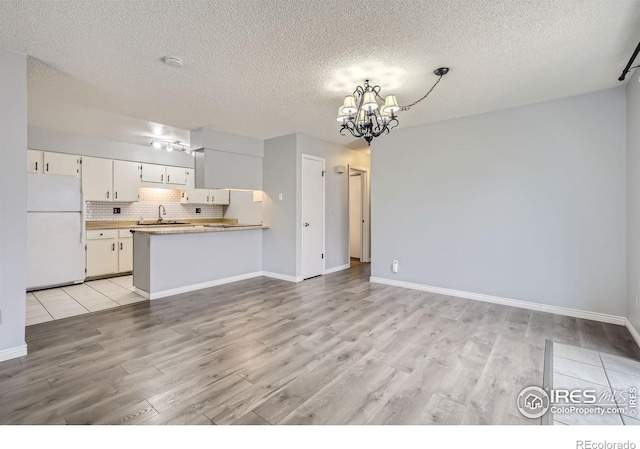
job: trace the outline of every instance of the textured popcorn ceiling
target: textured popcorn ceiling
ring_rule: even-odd
[[[335,115],[344,95],[367,76],[405,104],[419,98],[436,79],[431,71],[443,65],[452,69],[428,100],[401,116],[401,127],[547,100],[612,87],[640,38],[640,2],[619,0],[480,1],[474,0],[418,1],[304,0],[144,1],[0,1],[0,47],[32,55],[29,66],[29,96],[44,102],[63,102],[187,129],[203,126],[263,138],[299,131],[324,139],[347,144],[353,139],[337,135]],[[184,58],[185,67],[179,70],[164,65],[159,60],[168,54]]]

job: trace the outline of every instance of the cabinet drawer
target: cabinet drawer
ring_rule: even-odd
[[[118,230],[92,230],[87,232],[87,240],[112,239],[117,238],[118,234]]]
[[[123,238],[132,238],[133,236],[130,229],[120,229],[122,230],[118,230],[118,237],[122,239]]]

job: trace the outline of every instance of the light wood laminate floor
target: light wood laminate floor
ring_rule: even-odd
[[[515,407],[516,397],[523,387],[542,384],[544,344],[547,338],[600,351],[638,358],[639,351],[625,327],[368,283],[368,265],[354,264],[353,269],[295,284],[263,277],[167,298],[37,325],[27,328],[28,356],[0,363],[0,423],[69,424],[100,423],[129,424],[481,424],[536,424],[540,421],[522,418]]]

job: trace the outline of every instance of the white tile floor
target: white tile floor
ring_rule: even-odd
[[[147,300],[134,292],[132,275],[92,281],[81,284],[26,293],[26,326],[98,311]]]
[[[640,362],[630,359],[610,354],[553,342],[553,389],[583,390],[587,389],[595,390],[598,400],[596,405],[588,405],[588,407],[599,406],[605,409],[610,408],[617,409],[620,413],[594,414],[566,413],[553,415],[553,424],[562,425],[586,424],[601,425],[640,425],[638,414],[640,410],[640,404],[631,404],[630,398],[631,392],[640,390]]]

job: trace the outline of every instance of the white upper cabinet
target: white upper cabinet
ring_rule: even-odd
[[[92,157],[83,157],[82,162],[82,188],[84,201],[113,201],[114,196],[112,178],[113,180],[113,161],[109,159],[96,158]]]
[[[44,152],[43,162],[44,166],[44,174],[71,176],[80,177],[80,156],[58,153]]]
[[[142,178],[141,178],[143,182],[160,183],[160,184],[165,183],[166,179],[165,180],[166,173],[165,166],[153,164],[142,164]]]
[[[208,204],[210,196],[209,189],[195,189],[194,176],[194,170],[190,169],[186,169],[187,180],[186,181],[186,190],[182,192],[181,203],[202,204]]]
[[[194,170],[187,168],[186,173],[187,177],[186,182],[186,189],[183,193],[181,199],[181,203],[204,204],[229,205],[230,201],[230,194],[229,190],[203,189],[194,189]]]
[[[211,204],[222,205],[230,205],[230,190],[225,190],[213,189],[210,190]]]
[[[43,151],[33,150],[27,150],[27,173],[43,173],[43,164],[44,156]]]
[[[179,167],[174,167],[166,166],[166,183],[176,185],[186,185],[187,181],[187,169]]]
[[[138,201],[139,190],[141,183],[140,170],[141,172],[141,164],[134,162],[114,160],[113,163],[113,195],[114,201],[125,202],[134,202]]]

